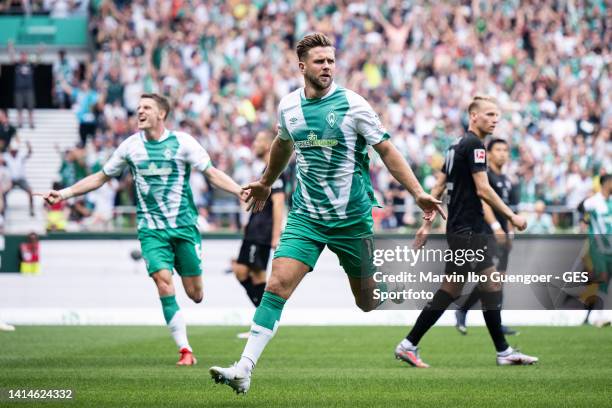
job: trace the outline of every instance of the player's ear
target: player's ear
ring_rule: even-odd
[[[305,67],[305,63],[303,61],[299,61],[298,63],[298,67],[299,67],[301,73],[304,73]]]

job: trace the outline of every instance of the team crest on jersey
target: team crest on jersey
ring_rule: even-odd
[[[334,111],[332,111],[334,110],[330,111],[326,117],[326,120],[330,126],[330,127],[334,127],[334,126],[336,122],[336,115]]]
[[[484,149],[475,149],[474,152],[474,162],[477,163],[485,163],[485,160],[486,154]]]
[[[165,159],[168,160],[170,160],[172,157],[172,151],[170,149],[166,149],[163,154]]]

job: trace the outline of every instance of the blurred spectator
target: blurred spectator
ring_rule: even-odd
[[[39,236],[33,232],[28,234],[26,242],[22,242],[19,246],[20,271],[22,274],[33,275],[38,275],[40,272],[39,241]]]
[[[543,201],[537,201],[534,206],[534,212],[528,219],[528,226],[525,232],[531,234],[550,234],[554,233],[555,229],[551,215],[545,212],[546,206]]]
[[[10,172],[6,166],[3,155],[0,155],[0,227],[3,227],[5,208],[6,210],[6,195],[10,190],[12,186],[11,177]]]
[[[68,213],[67,202],[63,200],[52,205],[45,203],[45,207],[47,211],[46,231],[49,232],[65,231],[67,225]],[[58,182],[54,182],[52,188],[54,190],[58,190],[64,187]]]
[[[296,41],[309,32],[321,30],[335,39],[338,58],[336,82],[363,95],[381,117],[400,152],[407,158],[422,183],[430,188],[445,151],[455,138],[463,134],[467,123],[466,106],[475,93],[487,93],[498,98],[503,115],[494,135],[508,140],[512,155],[506,174],[520,187],[520,208],[530,210],[539,199],[553,211],[573,211],[575,204],[585,198],[599,168],[612,168],[610,134],[612,123],[612,74],[609,63],[612,34],[607,28],[611,9],[600,2],[575,3],[552,0],[513,3],[503,2],[345,2],[286,0],[243,3],[199,0],[176,2],[134,0],[130,2],[93,2],[90,25],[93,41],[93,57],[85,65],[83,78],[92,88],[76,110],[90,118],[80,134],[83,141],[91,137],[116,145],[136,129],[133,115],[141,92],[160,92],[171,98],[173,115],[168,120],[170,129],[188,128],[208,150],[214,162],[237,179],[247,179],[254,165],[248,149],[257,131],[275,129],[279,98],[301,85],[294,49]],[[378,194],[389,197],[390,174],[373,159],[373,183]],[[206,210],[213,224],[221,219],[213,210],[225,199],[214,191],[207,193]],[[403,218],[400,211],[395,217],[395,224],[412,223],[408,210]],[[119,189],[117,198],[126,197],[127,190]],[[401,201],[401,195],[394,192],[392,200]]]
[[[54,104],[61,109],[70,108],[72,104],[70,93],[66,92],[62,85],[64,82],[69,84],[74,81],[74,72],[77,67],[76,61],[72,58],[66,55],[66,50],[60,49],[58,52],[58,60],[55,61],[53,65],[54,87]]]
[[[14,87],[14,100],[18,115],[18,127],[23,127],[23,122],[22,111],[25,106],[28,112],[29,125],[33,129],[34,127],[33,110],[35,106],[34,75],[34,64],[28,60],[28,56],[26,52],[21,52],[18,62],[15,57],[15,51],[12,43],[9,43],[9,53],[15,66]]]
[[[92,89],[88,80],[82,80],[79,87],[71,87],[66,81],[62,82],[62,89],[71,97],[74,104],[73,109],[76,113],[79,124],[79,132],[81,145],[86,146],[88,137],[94,137],[96,133],[97,122],[97,105],[99,97],[98,92]]]
[[[29,184],[26,179],[26,173],[25,164],[32,154],[32,148],[30,142],[26,140],[27,153],[19,149],[19,144],[13,141],[9,147],[8,152],[3,153],[3,159],[9,172],[11,179],[11,186],[9,190],[4,193],[4,200],[6,203],[6,197],[11,190],[18,187],[26,192],[29,197],[29,202],[30,214],[33,218],[35,214],[34,212],[32,191]]]
[[[4,109],[0,109],[0,152],[5,153],[14,137],[16,137],[16,128],[9,123],[8,117]]]

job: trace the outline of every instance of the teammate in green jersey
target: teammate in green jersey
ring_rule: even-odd
[[[203,300],[201,260],[201,238],[196,226],[197,214],[189,184],[189,177],[192,167],[204,173],[212,185],[240,197],[242,193],[239,185],[224,173],[212,166],[208,153],[191,135],[166,129],[164,122],[171,110],[167,99],[156,94],[142,94],[137,111],[139,132],[132,135],[122,142],[105,165],[102,170],[83,179],[71,186],[60,191],[52,190],[44,195],[45,200],[51,204],[87,193],[100,187],[111,178],[119,176],[127,166],[133,177],[136,189],[137,201],[138,236],[149,275],[155,283],[161,300],[164,317],[181,354],[178,365],[194,365],[196,361],[188,342],[184,317],[176,301],[172,275],[174,268],[181,277],[185,293],[197,304]]]
[[[306,85],[284,97],[278,107],[278,133],[272,145],[269,165],[260,180],[243,188],[248,192],[247,201],[253,211],[260,211],[264,206],[274,182],[282,172],[295,149],[297,160],[297,187],[293,197],[293,205],[273,260],[272,271],[263,296],[254,316],[249,339],[239,362],[229,368],[213,367],[209,371],[216,382],[227,384],[240,394],[249,390],[251,372],[269,340],[274,335],[284,304],[306,274],[313,269],[319,256],[326,245],[336,254],[347,275],[357,306],[364,311],[370,311],[379,304],[371,294],[376,285],[371,277],[372,271],[362,249],[373,237],[371,207],[376,204],[369,176],[368,144],[374,147],[390,172],[414,197],[428,220],[437,211],[442,212],[439,201],[424,192],[405,160],[389,140],[389,136],[377,115],[363,97],[334,83],[335,50],[330,40],[323,34],[317,33],[305,36],[297,45],[298,64]]]

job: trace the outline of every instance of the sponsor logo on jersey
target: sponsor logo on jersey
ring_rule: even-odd
[[[318,139],[318,136],[311,130],[308,135],[306,140],[295,141],[294,144],[299,148],[327,147],[332,147],[337,145],[338,143],[337,139]]]
[[[336,115],[334,111],[332,111],[334,110],[330,111],[326,117],[326,121],[327,121],[330,127],[334,127],[334,126],[336,122]]]
[[[477,163],[485,163],[485,160],[486,154],[484,149],[475,149],[474,152],[474,162]]]
[[[158,167],[155,163],[151,162],[148,167],[148,168],[143,169],[139,169],[139,173],[143,175],[144,176],[167,176],[171,174],[172,172],[172,168],[170,167]]]

